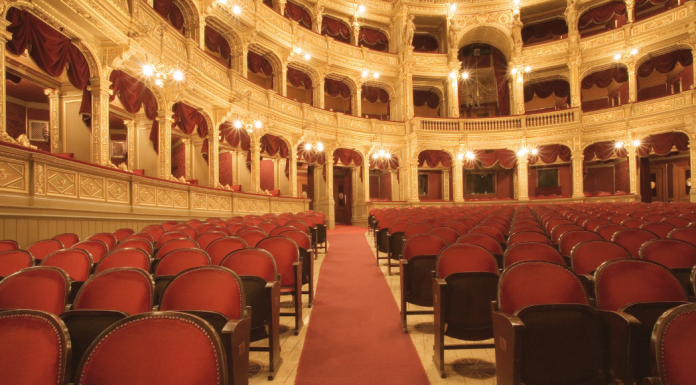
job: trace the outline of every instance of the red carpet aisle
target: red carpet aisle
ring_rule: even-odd
[[[315,300],[299,365],[295,385],[357,385],[376,384],[422,385],[430,384],[409,335],[403,333],[399,321],[399,311],[388,286],[365,239],[365,228],[339,226],[328,233],[329,249],[321,270]]]

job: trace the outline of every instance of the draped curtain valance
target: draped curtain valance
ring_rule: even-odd
[[[148,120],[152,120],[151,133],[151,138],[158,138],[158,132],[159,126],[157,119],[158,104],[155,96],[151,90],[142,82],[120,70],[113,70],[109,79],[111,83],[110,88],[113,92],[109,99],[112,101],[118,97],[125,110],[132,114],[137,114],[142,107]],[[153,141],[155,151],[158,151],[157,141]]]
[[[350,149],[341,149],[334,150],[333,158],[334,166],[339,162],[346,166],[348,166],[352,164],[358,167],[362,165],[362,159],[361,155],[357,151]]]
[[[252,51],[248,51],[248,69],[252,72],[256,74],[264,73],[262,74],[270,78],[273,74],[273,68],[270,62],[264,57]]]
[[[265,134],[260,140],[260,149],[261,153],[265,153],[269,156],[274,156],[279,153],[281,158],[287,158],[289,154],[289,150],[287,144],[284,140],[279,137],[269,134]]]
[[[554,80],[545,82],[531,84],[524,86],[524,101],[527,102],[531,101],[536,94],[541,99],[549,97],[552,94],[560,98],[568,97],[570,93],[570,87],[569,83],[563,80]]]
[[[555,162],[559,157],[562,161],[567,162],[571,160],[571,149],[566,146],[562,145],[545,145],[537,148],[537,154],[530,154],[529,159],[529,164],[535,164],[539,161],[546,164],[550,164]]]
[[[691,50],[687,49],[683,49],[681,50],[673,51],[650,59],[640,65],[637,71],[638,76],[642,77],[646,77],[653,73],[655,70],[662,74],[668,73],[672,71],[678,62],[683,67],[690,66],[693,62],[693,56]]]
[[[524,26],[521,31],[523,43],[533,43],[544,40],[547,40],[551,37],[567,35],[568,33],[568,27],[566,21],[563,19],[556,19],[554,20],[550,20],[539,23]]]
[[[595,86],[602,88],[606,88],[614,81],[621,83],[628,81],[628,73],[625,67],[615,67],[609,69],[593,73],[582,79],[581,86],[584,89],[589,89]]]
[[[228,68],[231,67],[231,48],[228,41],[218,32],[210,27],[206,25],[205,30],[205,45],[209,50],[220,54],[220,56],[225,62]]]
[[[173,0],[153,0],[153,9],[172,25],[172,26],[183,34],[185,33],[184,22],[184,17],[182,12]]]
[[[482,167],[487,168],[493,167],[497,162],[502,168],[511,169],[515,167],[517,158],[516,154],[514,151],[507,149],[498,149],[496,150],[489,150],[479,151],[475,153],[476,157],[475,159],[465,159],[463,167],[467,169],[475,169],[478,161]]]
[[[172,108],[173,114],[172,118],[173,120],[172,127],[178,127],[184,133],[188,135],[192,134],[196,130],[200,138],[205,138],[208,133],[208,125],[205,118],[197,109],[182,102],[177,102]],[[159,134],[159,126],[156,120],[153,124],[150,135],[150,139],[153,143],[156,152],[158,152]],[[203,154],[208,149],[205,147],[201,150]]]
[[[615,154],[618,158],[623,158],[627,156],[627,152],[625,147],[617,148],[615,142],[611,141],[607,141],[603,142],[600,142],[590,145],[584,149],[584,161],[592,161],[595,157],[600,160],[608,160],[611,156]]]
[[[362,99],[366,100],[371,103],[377,102],[378,100],[383,103],[389,103],[389,96],[386,90],[378,87],[362,85],[361,89]]]
[[[421,167],[425,164],[429,167],[433,168],[439,165],[443,167],[452,167],[452,159],[450,155],[446,152],[442,150],[424,150],[419,153],[418,158],[418,166]]]
[[[617,20],[619,20],[621,25],[625,24],[626,14],[626,3],[622,1],[620,2],[614,2],[605,4],[595,8],[593,8],[581,15],[578,21],[578,29],[588,28],[591,24],[602,24],[607,22],[614,17],[618,16]]]
[[[638,156],[647,157],[652,152],[657,155],[666,155],[673,151],[673,148],[680,152],[684,152],[689,150],[689,138],[685,133],[679,132],[670,132],[666,133],[652,135],[641,141],[641,145],[637,149]]]
[[[306,90],[312,90],[313,85],[310,76],[303,72],[299,70],[295,69],[291,67],[287,67],[287,80],[291,83],[293,87],[299,88],[303,88]]]
[[[303,160],[309,164],[313,164],[324,165],[326,161],[326,155],[324,151],[320,152],[316,152],[313,150],[309,151],[305,149],[305,143],[301,143],[298,147],[297,154],[299,160]]]
[[[350,30],[348,26],[342,22],[338,20],[328,17],[324,16],[322,20],[322,25],[321,34],[330,36],[338,40],[343,42],[350,43]]]
[[[312,18],[308,11],[302,7],[298,5],[288,1],[285,5],[285,16],[290,19],[296,21],[300,24],[311,30],[312,28]]]
[[[388,52],[389,48],[389,42],[387,36],[381,31],[365,27],[361,27],[359,32],[358,39],[358,46],[365,46],[368,48],[379,51]]]
[[[351,91],[348,85],[340,81],[331,79],[325,79],[325,84],[324,89],[326,93],[333,97],[338,97],[339,95],[344,99],[351,99]]]
[[[434,109],[438,107],[440,103],[440,96],[431,90],[413,90],[413,102],[415,106],[419,107],[427,104],[429,108]]]
[[[232,122],[226,121],[219,126],[220,132],[227,142],[229,144],[233,147],[242,149],[244,151],[250,151],[250,138],[246,130],[242,129],[236,129]]]
[[[417,34],[413,36],[412,44],[414,52],[422,52],[435,53],[439,51],[439,45],[437,39],[430,35],[426,34]]]
[[[379,159],[370,158],[369,165],[370,169],[378,169],[383,171],[391,169],[391,170],[395,170],[399,168],[399,160],[393,156],[388,159],[384,158],[377,158]]]

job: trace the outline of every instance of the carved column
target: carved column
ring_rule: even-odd
[[[220,183],[219,182],[219,134],[219,125],[214,123],[209,131],[208,140],[208,155],[209,187],[218,187]]]
[[[239,154],[234,150],[231,151],[232,159],[232,166],[231,164],[232,172],[232,185],[235,186],[240,184],[238,180],[238,158]]]
[[[355,101],[353,103],[353,109],[354,115],[360,117],[362,116],[361,105],[361,91],[362,93],[361,83],[358,83],[356,89],[355,97]]]
[[[59,127],[60,115],[59,111],[60,103],[60,90],[48,88],[44,89],[44,94],[48,96],[49,102],[49,125],[50,147],[50,152],[55,153],[61,152],[60,146],[61,140],[60,141]]]
[[[206,25],[205,16],[204,14],[203,17],[201,17],[199,29],[199,46],[201,50],[205,50],[205,29]]]
[[[449,187],[450,171],[451,170],[447,169],[443,171],[442,175],[443,181],[442,185],[443,187],[443,192],[442,190],[443,200],[448,201],[450,200],[449,191]]]
[[[524,74],[522,70],[518,70],[516,78],[517,78],[513,86],[515,105],[514,103],[515,109],[515,114],[525,114],[524,99]]]
[[[283,96],[287,96],[287,74],[288,64],[286,63],[282,63],[282,67],[280,73],[278,77],[279,85],[279,94]]]
[[[137,155],[136,144],[136,124],[135,120],[124,120],[124,124],[126,127],[126,135],[127,157],[127,166],[128,170],[135,170],[135,163]]]
[[[327,157],[325,165],[326,167],[326,181],[325,185],[326,187],[325,196],[327,207],[328,213],[327,217],[329,220],[329,224],[331,230],[335,227],[335,202],[333,196],[333,162],[330,157]],[[319,168],[319,178],[322,178],[322,172]],[[329,151],[331,152],[326,153],[333,153],[333,151]]]
[[[407,201],[411,204],[417,204],[420,202],[418,192],[418,161],[417,157],[412,159],[409,165],[409,176],[408,180],[409,190],[409,195]]]
[[[696,143],[692,137],[690,141],[689,147],[690,157],[690,169],[692,170],[696,170]],[[692,172],[691,180],[692,185],[689,192],[690,196],[690,202],[696,203],[696,183],[694,183],[695,176],[693,171]]]
[[[6,120],[6,81],[1,81],[0,86],[0,141],[7,142],[15,141],[7,135],[6,131],[7,127]],[[0,18],[0,57],[4,59],[0,61],[0,72],[5,75],[6,69],[6,42],[11,40],[11,33],[6,31],[6,27],[10,25],[10,22],[4,18]]]
[[[158,178],[168,180],[171,176],[171,139],[173,118],[172,120],[173,113],[170,108],[163,110],[159,110],[158,113],[157,119],[159,126],[158,159],[157,157],[158,169]]]
[[[109,142],[109,126],[108,122],[109,106],[109,99],[111,92],[109,89],[109,81],[105,79],[97,78],[90,79],[91,87],[92,106],[91,127],[91,155],[92,163],[104,166],[110,165]]]
[[[320,1],[317,1],[314,6],[314,9],[315,21],[313,25],[313,31],[319,34],[321,34],[322,25],[323,21],[323,15],[324,7],[322,6]]]
[[[314,106],[323,109],[325,105],[325,97],[324,93],[325,81],[325,77],[321,77],[317,83],[314,87],[314,96],[313,100]]]
[[[242,77],[247,78],[248,74],[248,60],[249,46],[248,44],[244,44],[242,48],[241,54],[242,56],[242,63],[240,70]]]
[[[624,0],[626,5],[626,10],[628,19],[628,23],[633,23],[634,21],[634,0]]]
[[[572,186],[573,190],[572,197],[574,199],[584,199],[584,175],[583,171],[584,157],[582,150],[573,152],[571,157],[572,169],[572,174],[573,182]]]
[[[184,178],[187,180],[193,179],[193,162],[192,158],[193,152],[195,147],[194,147],[191,138],[182,138],[180,146],[184,146],[185,162]]]
[[[581,91],[580,68],[581,60],[580,51],[578,50],[576,54],[572,56],[569,62],[570,84],[571,98],[570,102],[572,108],[579,108],[581,105]]]
[[[628,69],[629,92],[629,102],[633,103],[637,101],[637,82],[635,69],[632,65]]]
[[[290,162],[289,169],[289,175],[290,193],[292,197],[298,197],[297,169],[297,150],[291,150],[290,156],[287,161]],[[290,148],[292,149],[292,145]]]
[[[369,159],[368,161],[367,159],[366,164],[364,164],[362,168],[363,176],[363,190],[365,202],[371,201],[370,200],[370,180],[369,175]]]
[[[463,166],[462,161],[456,160],[453,165],[453,174],[452,178],[453,188],[453,200],[455,204],[464,202],[463,193]]]
[[[358,21],[356,16],[354,16],[352,20],[351,27],[352,25],[351,32],[351,44],[354,45],[358,45],[358,41],[360,29],[360,25]]]
[[[638,195],[639,193],[638,189],[639,183],[639,176],[637,166],[637,153],[635,148],[636,147],[632,146],[628,148],[629,171],[630,185],[630,194]]]
[[[450,77],[447,78],[447,98],[448,112],[447,117],[454,118],[459,118],[459,109],[458,86],[458,78],[456,75],[454,78]]]
[[[518,174],[518,201],[529,201],[528,188],[528,163],[529,161],[527,155],[519,156],[517,160]]]
[[[250,135],[251,137],[250,149],[251,153],[251,185],[253,193],[257,193],[261,191],[260,184],[260,151],[261,153],[260,144],[260,137],[257,137],[257,135]]]
[[[406,64],[400,68],[399,79],[402,83],[402,112],[404,120],[409,120],[414,117],[413,94],[413,81],[412,77],[413,69],[412,65]]]

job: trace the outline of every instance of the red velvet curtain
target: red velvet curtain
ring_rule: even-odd
[[[279,153],[281,158],[288,158],[289,150],[287,144],[284,140],[279,137],[270,134],[266,134],[261,138],[260,143],[261,152],[269,155],[270,156],[274,156]]]
[[[344,197],[345,205],[344,203],[345,215],[346,221],[348,225],[352,225],[352,202],[353,198],[352,193],[352,172],[355,170],[349,169],[347,173],[345,174],[344,179],[344,186],[343,184],[344,192]]]
[[[341,21],[324,16],[322,20],[322,25],[321,34],[330,36],[337,40],[342,41],[346,43],[350,43],[350,28]]]
[[[510,169],[515,168],[517,157],[514,151],[507,149],[499,149],[497,150],[488,150],[476,152],[476,158],[473,160],[465,160],[463,167],[469,169],[473,169],[477,166],[477,161],[485,168],[493,167],[498,162],[503,168]]]
[[[178,127],[183,132],[188,135],[192,134],[197,128],[198,137],[205,138],[208,133],[208,125],[205,118],[197,109],[182,102],[180,102],[173,105],[172,111],[174,112],[173,117],[173,127]]]
[[[592,161],[595,157],[600,160],[608,160],[612,155],[616,154],[617,157],[622,158],[627,157],[627,152],[625,147],[620,148],[616,148],[615,143],[616,142],[610,141],[595,143],[585,148],[584,153],[584,161]]]
[[[340,161],[343,165],[348,166],[352,164],[358,167],[362,166],[362,158],[360,154],[356,151],[351,149],[345,149],[341,148],[334,151],[333,158],[334,166]]]
[[[653,73],[656,69],[659,73],[664,74],[671,72],[675,67],[677,63],[681,64],[684,67],[691,65],[693,62],[692,50],[684,49],[667,53],[650,59],[639,66],[636,74],[641,77],[646,77]]]
[[[320,152],[313,151],[307,151],[305,148],[305,143],[301,143],[298,147],[298,160],[303,160],[308,163],[313,164],[324,165],[326,161],[326,155],[324,151]]]
[[[529,164],[536,164],[540,159],[543,163],[547,164],[554,163],[559,157],[562,161],[567,162],[571,160],[571,149],[563,145],[545,145],[538,147],[536,155],[530,154],[529,159]]]
[[[389,103],[389,96],[386,90],[378,87],[369,86],[363,85],[361,88],[362,99],[366,99],[369,103],[374,103],[378,100],[383,103]]]
[[[429,108],[434,109],[438,107],[440,103],[440,99],[437,94],[430,90],[413,90],[413,98],[414,106],[420,107],[427,103]]]
[[[256,52],[249,51],[248,54],[247,66],[250,71],[255,74],[261,74],[261,73],[267,77],[270,77],[272,81],[271,84],[271,88],[273,85],[273,67],[267,59],[260,55],[255,53]]]
[[[384,171],[389,169],[394,170],[399,169],[399,162],[396,157],[392,156],[392,157],[388,159],[381,158],[377,159],[371,158],[370,157],[369,164],[370,169],[378,169]]]
[[[635,4],[634,13],[634,20],[639,21],[673,8],[679,5],[679,0],[636,0]],[[642,11],[650,9],[655,5],[658,5],[663,4],[661,8],[644,12]]]
[[[339,95],[344,99],[351,99],[351,91],[348,85],[340,81],[331,79],[325,79],[325,92],[329,94],[329,95],[333,97],[338,97]]]
[[[623,2],[614,2],[605,4],[599,7],[593,8],[581,15],[578,21],[578,28],[583,29],[588,27],[592,24],[602,24],[607,22],[615,16],[623,16],[625,19],[626,11],[626,4]]]
[[[637,149],[638,156],[646,157],[653,152],[658,155],[666,155],[670,153],[675,146],[678,152],[684,152],[689,150],[689,139],[687,135],[681,132],[670,132],[666,133],[652,135],[642,141],[640,146]]]
[[[151,128],[150,137],[153,143],[156,152],[158,152],[158,133],[159,125],[156,119],[157,115],[158,105],[157,101],[152,91],[142,82],[120,70],[113,70],[109,79],[111,83],[110,88],[113,92],[109,101],[113,101],[117,96],[127,112],[134,114],[139,112],[142,107],[147,118],[153,121]]]
[[[301,87],[307,90],[312,90],[312,81],[310,77],[305,73],[299,70],[295,69],[291,67],[287,67],[287,80],[291,83],[293,87],[299,88]]]
[[[626,82],[628,79],[628,74],[626,68],[622,67],[616,67],[593,73],[582,79],[581,86],[584,89],[589,89],[595,86],[602,88],[608,87],[613,81],[620,83]]]
[[[153,0],[153,6],[154,10],[170,23],[173,27],[183,33],[185,33],[184,24],[184,17],[182,12],[173,0]]]
[[[234,128],[233,123],[228,121],[222,123],[219,128],[221,133],[225,139],[232,147],[236,148],[240,148],[244,151],[250,151],[250,138],[246,130],[242,129],[238,129]]]
[[[419,153],[418,158],[418,166],[421,167],[425,164],[432,168],[437,167],[439,164],[446,168],[452,166],[452,159],[450,155],[446,152],[442,150],[424,150]]]
[[[524,101],[528,102],[532,100],[534,95],[536,95],[540,98],[546,98],[553,94],[561,98],[568,97],[570,93],[570,88],[569,83],[563,80],[553,80],[547,82],[531,84],[524,87]]]
[[[542,41],[550,40],[557,36],[568,35],[568,27],[566,21],[563,19],[556,19],[554,20],[550,20],[535,24],[524,26],[521,31],[523,43],[527,44],[536,43]]]
[[[414,52],[422,52],[435,53],[439,52],[439,45],[437,40],[433,36],[425,34],[415,34],[412,41],[412,45],[414,48]]]
[[[389,52],[389,44],[387,36],[381,31],[365,27],[361,27],[359,32],[358,39],[358,46],[365,46],[370,49],[378,51]]]
[[[208,49],[212,51],[220,54],[221,58],[225,61],[225,65],[229,68],[231,67],[231,48],[228,41],[218,32],[210,27],[206,25],[205,30],[205,44]]]
[[[14,8],[10,8],[7,13],[7,19],[10,23],[6,30],[12,34],[12,39],[6,43],[7,50],[14,55],[22,55],[26,49],[29,55],[40,68],[53,77],[59,77],[67,67],[67,75],[70,82],[75,88],[83,90],[83,97],[79,112],[89,127],[89,120],[91,116],[91,96],[87,88],[89,84],[90,72],[87,60],[79,49],[72,43],[70,39],[27,11]]]
[[[498,108],[500,115],[505,116],[510,115],[510,99],[508,85],[508,81],[506,76],[507,72],[507,61],[504,55],[496,47],[491,47],[492,51],[494,74],[497,90]]]
[[[285,5],[285,16],[290,19],[296,21],[300,24],[311,30],[312,28],[312,20],[311,16],[307,10],[300,6],[288,1]]]

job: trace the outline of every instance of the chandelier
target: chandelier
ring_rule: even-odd
[[[291,52],[291,56],[293,55],[297,55],[302,58],[306,61],[309,61],[311,58],[311,52],[305,47],[304,40],[303,38],[300,38],[297,43],[293,45],[293,51]]]
[[[147,55],[145,59],[146,63],[142,69],[143,75],[161,89],[169,78],[179,82],[184,80],[184,74],[178,67],[179,63],[178,61],[176,66],[172,66],[164,62],[164,34],[166,29],[165,24],[161,23],[159,28],[160,40],[160,50],[158,62],[156,65],[149,62]]]
[[[240,15],[242,11],[242,9],[239,5],[235,4],[230,4],[229,5],[228,0],[217,0],[215,3],[223,9],[230,13],[231,13],[236,16]]]
[[[457,155],[458,160],[462,160],[465,158],[469,161],[473,161],[476,157],[475,153],[469,148],[468,143],[468,133],[466,130],[464,134],[465,144],[465,150],[459,152]],[[460,149],[461,147],[461,140],[460,142]]]
[[[314,124],[314,137],[305,142],[304,148],[306,151],[310,151],[314,150],[318,152],[320,152],[324,151],[324,145],[319,138],[317,132],[317,122],[315,119]]]
[[[391,159],[392,155],[390,151],[389,150],[384,148],[382,141],[382,135],[380,132],[380,141],[379,148],[375,150],[372,154],[372,158],[376,160],[381,160],[383,161]]]
[[[247,91],[245,94],[247,98],[247,111],[246,116],[241,118],[237,117],[237,118],[233,123],[233,127],[236,129],[245,129],[248,133],[252,133],[256,129],[260,129],[264,126],[260,119],[253,119],[250,114],[250,105],[251,91]]]

